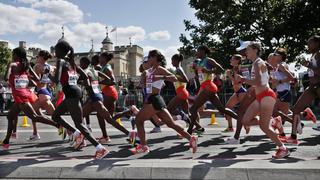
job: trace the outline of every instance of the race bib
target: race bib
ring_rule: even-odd
[[[250,72],[248,68],[244,68],[242,69],[241,70],[242,76],[247,79],[250,79]]]
[[[152,83],[153,75],[149,75],[151,76],[147,77],[146,82],[146,92],[147,94],[151,94],[152,92]]]
[[[15,87],[16,89],[27,88],[29,83],[29,80],[27,75],[21,75],[19,76],[15,76],[14,81]]]
[[[100,90],[98,81],[94,81],[90,84],[92,84],[92,88],[94,93],[100,93]]]
[[[70,85],[77,85],[78,76],[77,75],[70,72],[68,72],[69,76],[68,83]]]

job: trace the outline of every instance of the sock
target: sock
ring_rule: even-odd
[[[291,134],[291,138],[296,139],[297,139],[297,135],[295,134]]]
[[[102,150],[104,147],[100,144],[99,143],[96,147],[96,150]]]

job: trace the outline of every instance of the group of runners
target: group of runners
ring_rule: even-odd
[[[8,81],[11,88],[14,101],[7,115],[8,123],[7,132],[2,144],[3,150],[9,150],[9,139],[17,137],[16,133],[17,119],[21,110],[33,121],[33,133],[29,140],[40,139],[37,129],[37,121],[55,127],[64,139],[68,136],[74,149],[79,150],[86,146],[86,140],[96,147],[95,159],[103,159],[110,151],[102,145],[111,141],[107,133],[105,122],[109,123],[127,136],[129,143],[135,145],[130,150],[134,153],[147,153],[151,150],[147,144],[144,122],[150,120],[157,126],[165,125],[175,130],[180,137],[186,138],[193,153],[197,152],[198,135],[204,133],[205,129],[201,126],[199,113],[207,101],[211,102],[220,113],[224,114],[229,125],[224,132],[234,132],[232,118],[237,121],[234,136],[224,140],[229,144],[240,144],[240,133],[243,126],[248,135],[251,126],[258,125],[265,134],[276,144],[277,149],[272,158],[279,159],[289,156],[290,152],[285,144],[298,144],[297,133],[302,133],[303,124],[300,117],[316,121],[316,117],[309,107],[314,99],[320,96],[320,36],[315,35],[309,38],[307,45],[311,56],[310,60],[299,62],[308,69],[310,84],[290,110],[290,103],[291,99],[290,82],[294,80],[294,75],[290,72],[287,63],[287,54],[285,48],[276,48],[265,61],[260,58],[263,51],[260,42],[248,41],[242,42],[240,47],[236,49],[239,53],[232,56],[230,60],[231,70],[226,70],[226,74],[232,82],[234,93],[225,105],[219,99],[217,86],[213,82],[214,76],[225,71],[216,60],[209,57],[210,49],[204,45],[197,47],[196,59],[193,63],[194,78],[199,86],[197,94],[191,103],[186,86],[189,80],[180,64],[184,59],[182,55],[176,54],[172,56],[171,61],[175,69],[173,73],[166,69],[166,60],[159,50],[151,50],[143,60],[140,67],[141,77],[139,85],[143,90],[144,102],[140,109],[133,105],[129,110],[115,113],[115,103],[118,98],[113,71],[109,62],[113,59],[113,54],[106,52],[93,56],[90,60],[87,56],[80,59],[80,65],[76,65],[73,47],[67,42],[63,40],[59,41],[55,47],[56,66],[48,65],[47,60],[52,58],[51,54],[44,50],[39,52],[35,66],[31,68],[26,56],[26,51],[22,48],[15,48],[12,52],[12,61],[8,66],[5,77]],[[96,111],[102,137],[96,138],[92,135],[91,127],[85,125],[84,120],[92,111]],[[165,81],[173,82],[176,90],[176,95],[167,105],[160,93]],[[132,129],[127,129],[115,120],[123,116],[135,116],[132,120]],[[292,124],[291,135],[287,137],[282,126],[286,121]],[[56,105],[52,103],[52,92],[48,89],[49,85],[54,85],[56,90]],[[61,117],[68,111],[75,125],[72,125]],[[175,119],[183,119],[187,124],[187,130],[177,123]],[[82,103],[83,90],[87,93],[88,99]],[[244,61],[251,61],[250,65],[243,65]],[[34,86],[36,90],[32,91],[29,86]],[[51,118],[41,112],[46,111]],[[232,110],[238,104],[236,112]]]

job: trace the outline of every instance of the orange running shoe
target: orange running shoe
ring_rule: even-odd
[[[103,159],[108,153],[109,155],[109,150],[105,149],[107,148],[103,148],[101,149],[96,151],[95,156],[94,158],[97,159]]]
[[[290,136],[291,137],[286,137],[286,139],[281,139],[283,140],[280,139],[282,142],[286,144],[297,145],[299,144],[299,141],[298,140],[293,138]]]
[[[134,154],[147,153],[151,152],[150,151],[150,149],[147,145],[141,146],[143,145],[139,144],[137,146],[129,150]]]
[[[308,107],[308,109],[307,107],[304,111],[306,114],[305,118],[308,120],[310,120],[314,123],[316,123],[316,117],[312,110]]]

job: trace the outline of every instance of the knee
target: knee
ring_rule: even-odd
[[[59,121],[60,117],[60,115],[54,111],[55,112],[53,112],[51,117],[53,118],[51,119],[57,122]]]
[[[197,113],[198,109],[197,107],[193,106],[191,106],[190,111],[191,114],[193,115]]]

